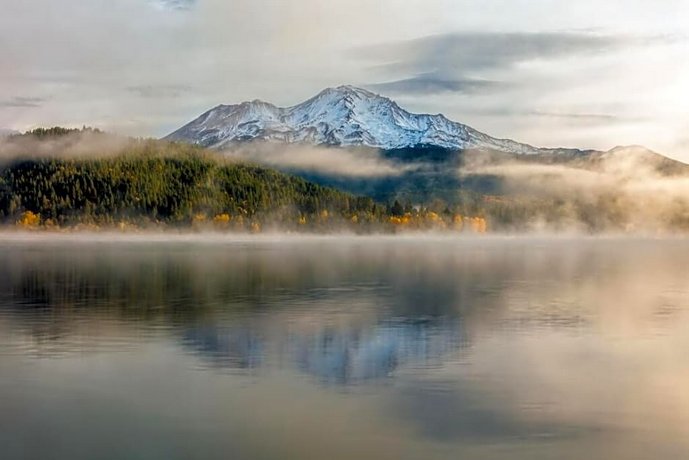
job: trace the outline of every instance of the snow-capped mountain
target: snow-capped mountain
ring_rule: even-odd
[[[239,141],[262,140],[342,146],[365,146],[384,149],[398,149],[425,145],[451,149],[472,149],[493,150],[518,154],[572,152],[572,150],[560,150],[540,149],[510,140],[494,138],[463,124],[452,121],[442,115],[414,114],[399,107],[394,101],[366,90],[350,86],[341,86],[326,89],[307,101],[291,107],[283,108],[258,100],[232,105],[220,105],[210,110],[165,138],[167,140],[185,141],[217,149],[221,149]]]

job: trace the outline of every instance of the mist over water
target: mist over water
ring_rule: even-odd
[[[685,352],[689,343],[689,241],[682,239],[581,238],[311,237],[146,237],[109,238],[105,236],[49,238],[17,235],[0,241],[0,441],[6,458],[449,458],[528,459],[551,458],[682,458],[689,453],[687,438],[689,361]]]

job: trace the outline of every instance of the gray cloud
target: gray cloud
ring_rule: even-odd
[[[550,118],[557,118],[582,121],[603,122],[612,122],[620,119],[620,117],[612,114],[584,113],[551,112],[537,111],[534,111],[526,113],[529,115]]]
[[[521,110],[509,107],[491,109],[481,108],[467,109],[466,113],[483,117],[500,118],[512,119],[516,117],[523,118],[537,118],[555,120],[559,120],[565,123],[576,124],[605,124],[607,125],[619,123],[640,122],[648,121],[649,119],[641,116],[627,115],[622,115],[618,113],[597,113],[591,112],[539,110]]]
[[[608,113],[565,112],[559,112],[535,110],[531,111],[526,111],[516,115],[546,119],[559,120],[566,124],[575,125],[594,125],[599,126],[604,125],[621,124],[643,122],[648,121],[644,117],[629,115],[623,115]]]
[[[38,97],[32,97],[16,96],[9,99],[4,100],[0,100],[0,107],[5,108],[34,108],[42,106],[46,99]]]
[[[197,0],[153,0],[153,3],[163,8],[175,10],[188,10],[192,8],[196,4]]]
[[[393,82],[368,85],[377,88],[413,94],[426,94],[450,92],[464,93],[494,90],[501,86],[490,79],[485,79],[483,75],[507,70],[521,63],[538,60],[551,60],[599,54],[629,46],[640,46],[668,39],[664,37],[642,37],[566,32],[559,33],[465,32],[430,36],[412,40],[357,48],[350,51],[353,57],[374,63],[373,69],[381,73],[399,78]]]
[[[493,88],[500,87],[502,83],[495,81],[475,79],[456,79],[444,78],[434,74],[421,74],[413,77],[382,83],[366,85],[371,89],[385,93],[396,94],[416,94],[420,95],[444,93],[474,93]]]
[[[423,71],[447,69],[482,69],[505,68],[518,63],[534,59],[550,59],[585,54],[599,53],[623,46],[648,43],[650,39],[625,36],[603,35],[567,32],[557,33],[518,33],[466,32],[431,36],[402,42],[370,46],[357,49],[352,52],[355,56],[376,61],[387,60],[392,62],[385,67],[397,71],[405,68],[410,70]]]
[[[191,87],[186,85],[136,85],[127,87],[126,90],[142,98],[156,99],[163,98],[178,98],[191,91]]]

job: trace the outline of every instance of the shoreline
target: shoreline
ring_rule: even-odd
[[[689,242],[689,235],[685,234],[615,233],[590,234],[573,232],[561,233],[552,232],[475,234],[443,232],[376,233],[358,234],[350,232],[312,233],[286,232],[245,233],[204,231],[196,232],[168,230],[164,231],[145,231],[131,232],[105,231],[28,231],[0,230],[0,245],[14,244],[47,243],[83,244],[96,243],[143,243],[166,244],[182,243],[203,244],[230,244],[253,243],[272,244],[310,242],[331,242],[335,244],[346,242],[420,242],[471,243],[475,245],[483,245],[487,243],[512,242],[622,241],[662,241]]]

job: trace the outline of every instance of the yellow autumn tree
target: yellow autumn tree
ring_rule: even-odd
[[[470,221],[472,231],[475,233],[486,233],[487,229],[487,224],[485,218],[479,217],[472,217]]]
[[[21,215],[18,221],[17,220],[17,225],[26,228],[34,228],[39,226],[41,222],[40,215],[37,214],[30,211],[24,211]]]
[[[226,213],[222,213],[215,216],[214,215],[213,222],[214,226],[218,228],[227,228],[231,220],[231,216],[230,215]]]

